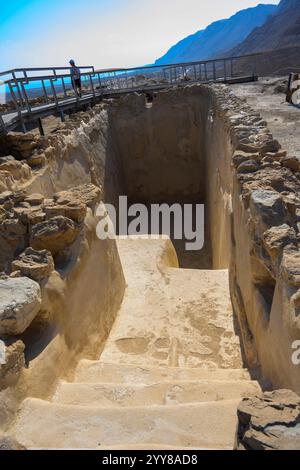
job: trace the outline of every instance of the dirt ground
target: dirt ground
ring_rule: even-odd
[[[287,150],[290,156],[297,156],[300,160],[300,108],[287,103],[285,99],[285,93],[287,85],[287,79],[279,78],[264,78],[255,83],[231,85],[231,89],[240,97],[247,100],[250,106],[259,112],[266,121],[273,135],[281,144],[283,149]]]

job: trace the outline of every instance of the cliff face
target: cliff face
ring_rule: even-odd
[[[224,19],[213,23],[204,30],[199,31],[194,34],[187,37],[174,46],[162,57],[155,62],[159,65],[163,64],[183,62],[212,58],[216,56],[220,56],[223,52],[232,48],[240,43],[256,28],[262,26],[277,9],[276,5],[263,5],[261,4],[256,7],[240,11],[228,19]]]
[[[287,47],[300,46],[300,0],[281,0],[275,14],[268,18],[265,24],[260,27],[255,29],[243,42],[236,47],[230,50],[229,53],[233,55],[240,55],[254,52],[278,49]]]

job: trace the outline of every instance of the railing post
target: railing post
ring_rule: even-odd
[[[45,136],[44,127],[43,129],[42,120],[41,118],[38,118],[37,123],[38,121],[38,125],[39,131],[41,136]]]
[[[62,82],[62,85],[63,89],[64,97],[67,98],[67,94],[64,80],[64,77],[61,78]]]
[[[6,127],[2,116],[0,113],[0,134],[3,133],[7,132],[6,131]]]
[[[217,62],[213,61],[213,80],[216,81],[216,63]]]
[[[20,108],[18,101],[15,95],[11,81],[9,81],[8,84],[11,96],[15,105],[16,111],[18,115],[23,131],[26,132],[25,124],[24,123],[22,113],[22,108]],[[21,105],[22,107],[22,103],[21,101]]]
[[[47,105],[49,102],[47,92],[46,87],[43,79],[42,81],[42,86],[44,94],[46,101]]]
[[[95,93],[94,86],[91,74],[89,74],[89,76],[92,92],[92,93],[95,98]]]
[[[50,83],[53,94],[54,99],[57,110],[59,110],[58,101],[58,100],[54,84],[53,85],[53,80],[54,79],[50,78]]]
[[[17,92],[20,102],[21,107],[23,107],[23,101],[21,92],[19,88],[18,78],[17,80],[14,70],[12,73],[12,76],[14,80],[17,91]]]
[[[257,60],[258,56],[256,54],[253,59],[254,63],[253,64],[253,78],[257,77]]]
[[[227,81],[227,77],[226,62],[226,58],[223,62],[224,72],[224,81]]]
[[[31,112],[31,108],[30,104],[26,91],[22,78],[21,80],[21,84],[22,94],[23,94],[27,109],[30,114]]]
[[[103,92],[102,87],[102,83],[101,78],[99,73],[96,75],[98,76],[98,80],[100,89],[100,93],[102,94],[102,90]]]

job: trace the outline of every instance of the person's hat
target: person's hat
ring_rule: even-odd
[[[72,58],[69,62],[70,65],[75,65],[75,62]]]

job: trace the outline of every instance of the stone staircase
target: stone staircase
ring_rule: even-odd
[[[236,410],[241,398],[259,392],[260,388],[257,382],[252,381],[242,362],[239,340],[234,328],[228,285],[228,272],[224,271],[178,270],[177,258],[171,243],[168,239],[153,240],[118,240],[119,251],[127,286],[125,296],[118,316],[99,360],[95,361],[82,360],[79,364],[72,382],[61,381],[51,402],[29,397],[24,401],[10,432],[27,448],[57,449],[222,449],[233,449],[237,421]]]

